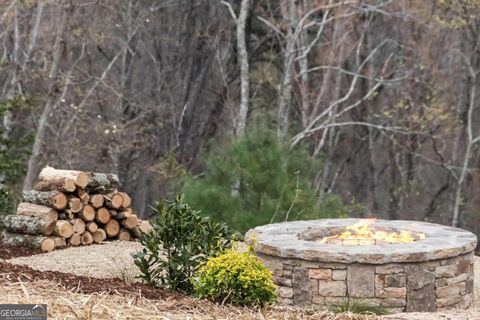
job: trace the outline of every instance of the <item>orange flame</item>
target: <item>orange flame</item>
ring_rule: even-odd
[[[411,243],[425,238],[425,234],[421,233],[415,233],[411,231],[403,230],[395,232],[390,232],[382,230],[378,230],[370,227],[375,221],[375,219],[364,219],[353,225],[345,227],[345,231],[339,234],[325,237],[318,242],[323,243],[331,242],[331,240],[339,239],[343,245],[352,245],[373,244],[378,242],[393,243]]]

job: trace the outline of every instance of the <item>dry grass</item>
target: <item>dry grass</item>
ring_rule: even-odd
[[[134,293],[130,296],[99,294],[83,294],[64,290],[55,283],[48,281],[24,282],[17,281],[8,283],[2,282],[0,286],[0,303],[44,303],[48,304],[49,319],[80,319],[84,320],[97,319],[233,319],[237,320],[244,319],[276,319],[294,320],[299,319],[314,320],[374,320],[380,318],[373,316],[363,316],[346,313],[336,315],[327,311],[301,310],[289,307],[274,307],[263,310],[228,306],[221,306],[205,301],[201,301],[188,297],[184,297],[180,299],[156,301],[146,299]]]

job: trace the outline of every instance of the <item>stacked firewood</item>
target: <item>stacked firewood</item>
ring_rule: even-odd
[[[70,170],[60,170],[49,167],[45,167],[40,173],[39,182],[34,189],[23,193],[23,202],[18,205],[16,215],[7,215],[4,219],[5,230],[3,234],[3,242],[8,245],[21,245],[39,248],[46,253],[60,247],[71,246],[88,245],[94,243],[99,243],[108,239],[114,239],[128,241],[139,238],[142,232],[147,232],[152,228],[148,222],[140,220],[131,208],[131,198],[127,193],[118,191],[119,179],[115,174],[92,173]]]

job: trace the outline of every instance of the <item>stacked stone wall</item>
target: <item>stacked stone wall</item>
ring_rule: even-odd
[[[357,263],[348,264],[315,262],[298,259],[285,259],[263,254],[257,254],[272,272],[278,291],[278,302],[282,304],[306,306],[328,306],[337,304],[347,297],[387,308],[394,312],[435,311],[445,308],[468,308],[473,302],[473,272],[474,256],[471,252],[456,257],[416,263],[361,264]]]

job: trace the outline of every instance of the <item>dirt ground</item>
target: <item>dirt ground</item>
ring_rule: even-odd
[[[0,303],[48,303],[50,319],[236,319],[287,319],[356,320],[480,320],[480,301],[476,300],[473,306],[467,310],[450,310],[440,313],[415,313],[391,315],[382,317],[368,316],[359,316],[348,314],[334,315],[326,311],[300,310],[295,308],[275,306],[264,310],[223,306],[160,290],[155,290],[138,282],[135,277],[139,274],[130,255],[141,248],[140,244],[133,242],[109,242],[104,244],[82,247],[74,247],[43,254],[22,249],[16,250],[0,247]],[[480,297],[480,258],[478,258],[475,269],[476,296]]]

